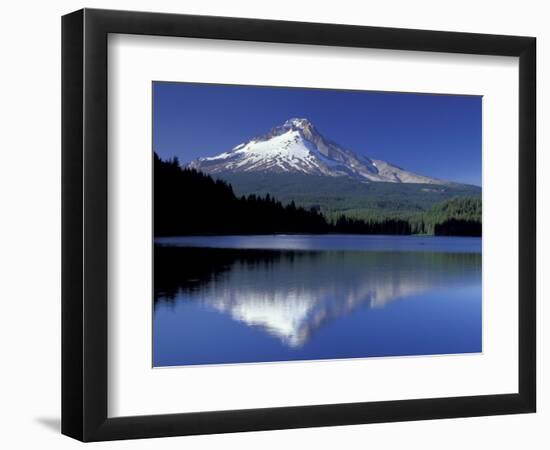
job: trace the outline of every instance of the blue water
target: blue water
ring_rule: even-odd
[[[316,236],[240,236],[164,238],[155,240],[155,288],[153,365],[160,366],[261,362],[481,352],[482,347],[481,282],[481,240],[476,238],[326,235]]]
[[[466,237],[411,236],[363,235],[335,235],[262,235],[240,236],[192,236],[156,238],[155,243],[163,245],[190,247],[249,249],[294,250],[321,250],[404,251],[455,252],[481,253],[481,239]]]

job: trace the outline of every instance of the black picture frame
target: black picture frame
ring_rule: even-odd
[[[84,9],[62,17],[62,433],[83,441],[93,441],[354,424],[535,412],[536,404],[536,59],[536,38],[479,34],[232,18]],[[109,33],[184,37],[403,50],[510,56],[519,57],[519,284],[519,388],[517,393],[444,398],[271,408],[109,418],[107,414],[108,385],[107,330],[107,193],[107,38]]]

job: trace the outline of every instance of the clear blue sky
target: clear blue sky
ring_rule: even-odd
[[[211,156],[228,150],[253,137],[267,132],[273,127],[292,117],[307,117],[325,137],[357,153],[384,160],[413,172],[458,182],[481,185],[482,98],[478,96],[437,95],[423,94],[245,86],[212,85],[208,84],[153,82],[153,149],[163,158],[178,157],[181,162],[188,162],[200,156]]]

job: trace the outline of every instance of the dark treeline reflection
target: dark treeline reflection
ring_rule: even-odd
[[[394,284],[400,283],[400,278],[410,281],[411,275],[418,277],[417,282],[422,284],[422,279],[428,278],[437,283],[446,282],[456,276],[463,277],[466,272],[476,277],[481,275],[481,257],[479,253],[399,252],[370,251],[372,252],[334,250],[330,251],[281,250],[190,247],[154,245],[154,280],[155,302],[161,298],[168,300],[174,299],[180,291],[196,291],[207,285],[222,280],[223,276],[235,272],[270,274],[270,279],[277,275],[283,276],[279,281],[284,286],[288,273],[292,274],[293,281],[304,285],[323,282],[356,283],[356,277],[362,281],[376,278],[389,273]]]
[[[193,291],[199,289],[203,286],[218,279],[222,274],[230,271],[236,267],[268,271],[276,264],[292,263],[296,257],[307,257],[314,258],[318,252],[294,251],[262,250],[248,249],[244,250],[236,249],[189,247],[154,245],[154,281],[155,303],[161,298],[169,301],[174,299],[179,291]]]
[[[453,199],[425,215],[408,218],[377,217],[367,220],[341,215],[334,220],[328,220],[318,208],[305,208],[297,206],[293,201],[285,206],[267,193],[264,197],[253,195],[237,197],[230,184],[193,169],[181,168],[177,159],[164,161],[154,154],[154,236],[253,234],[300,233],[314,234],[327,233],[408,235],[413,234],[426,234],[468,236],[481,236],[480,199]]]
[[[291,347],[301,346],[308,340],[312,332],[332,319],[347,315],[359,307],[382,308],[395,300],[426,293],[438,288],[450,289],[480,283],[481,257],[479,253],[390,252],[261,250],[178,247],[156,245],[154,250],[155,290],[155,309],[188,302],[227,314],[237,321],[263,329]]]

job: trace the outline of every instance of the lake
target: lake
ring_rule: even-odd
[[[153,342],[153,363],[154,367],[206,364],[217,364],[466,353],[482,352],[481,238],[339,235],[270,235],[266,236],[213,236],[155,238],[155,260]]]

